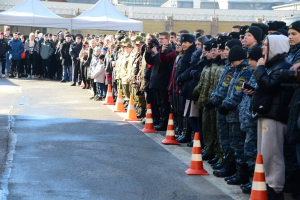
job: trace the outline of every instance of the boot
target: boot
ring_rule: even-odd
[[[177,117],[177,126],[175,130],[175,138],[177,138],[181,136],[182,135],[182,131],[183,127],[182,117],[178,116]]]
[[[155,126],[154,127],[155,130],[158,131],[166,131],[167,129],[167,123],[165,122],[160,122],[159,125]]]
[[[215,157],[213,159],[209,160],[208,161],[209,164],[214,164],[218,162],[219,158]]]
[[[283,191],[282,191],[279,193],[275,192],[273,188],[272,188],[267,185],[267,189],[268,199],[271,200],[284,200],[284,198]]]
[[[252,182],[250,182],[246,184],[242,184],[241,186],[243,185],[245,186],[241,187],[243,193],[247,194],[251,194],[252,186]]]
[[[182,132],[182,136],[178,138],[177,139],[178,142],[181,143],[187,143],[191,141],[191,135],[192,131],[189,123],[187,119],[188,118],[184,118],[184,127]]]
[[[192,141],[187,144],[188,147],[193,147],[194,141],[193,139]]]
[[[217,170],[213,171],[213,174],[217,177],[222,177],[231,176],[236,172],[235,163],[235,162],[226,161],[225,159],[224,166],[224,167],[219,170]]]
[[[234,174],[231,176],[226,176],[224,179],[226,182],[231,179],[235,178],[237,174],[236,172],[235,174]]]
[[[240,186],[241,190],[243,187],[246,187],[250,184],[252,184],[251,180],[250,182],[245,184],[241,184]]]
[[[245,184],[249,182],[250,180],[249,181],[248,170],[248,165],[245,163],[241,164],[237,164],[237,168],[238,168],[237,170],[236,177],[235,177],[231,179],[227,180],[227,184],[232,185],[236,185]]]
[[[220,169],[224,167],[224,164],[217,162],[216,164],[212,164],[211,167],[215,170],[216,170]]]

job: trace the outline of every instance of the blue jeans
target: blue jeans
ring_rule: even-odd
[[[106,88],[105,83],[96,83],[97,91],[98,96],[105,96],[106,94],[106,89],[105,91]]]
[[[67,81],[68,74],[69,72],[69,81],[72,81],[72,65],[69,66],[63,65],[63,76],[62,80]]]
[[[298,159],[298,163],[300,166],[300,143],[299,143],[297,144],[296,145],[296,150]]]
[[[11,60],[9,59],[9,55],[10,55],[7,51],[6,56],[6,73],[8,74],[10,72]]]

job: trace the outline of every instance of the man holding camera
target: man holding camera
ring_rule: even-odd
[[[160,117],[161,117],[159,125],[154,127],[158,131],[164,131],[167,129],[168,119],[170,111],[170,106],[168,100],[168,87],[170,74],[169,65],[163,65],[160,61],[158,52],[162,49],[162,45],[167,44],[170,36],[168,32],[164,31],[164,32],[159,33],[159,45],[153,38],[149,43],[149,48],[146,53],[145,57],[147,64],[153,65],[153,69],[151,73],[150,79],[150,83],[149,88],[155,90],[157,97],[157,101],[160,113]],[[166,52],[168,55],[172,50],[171,45],[168,45]]]

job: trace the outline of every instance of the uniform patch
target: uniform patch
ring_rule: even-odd
[[[300,63],[300,60],[298,60],[294,63]]]
[[[264,125],[262,129],[264,133],[265,132],[268,130],[268,127],[265,126]]]
[[[244,67],[241,69],[246,70],[247,70],[247,67]]]
[[[240,86],[236,86],[236,91],[240,92],[242,90]]]
[[[240,78],[238,82],[238,86],[241,87],[242,87],[242,86],[245,81],[245,79],[244,78]]]

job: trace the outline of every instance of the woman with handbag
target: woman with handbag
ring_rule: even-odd
[[[283,35],[268,35],[263,43],[262,50],[264,58],[260,58],[258,61],[257,66],[254,70],[254,74],[257,84],[255,92],[253,95],[253,111],[258,117],[258,122],[257,149],[258,153],[263,155],[265,173],[266,177],[266,182],[268,186],[268,195],[269,199],[284,199],[283,194],[283,189],[285,181],[285,166],[283,149],[284,137],[287,131],[287,126],[286,126],[289,113],[289,104],[293,95],[293,89],[281,86],[280,69],[289,69],[292,65],[286,61],[285,57],[288,52],[290,47],[288,38]]]

